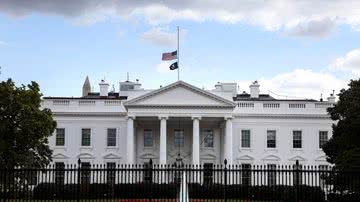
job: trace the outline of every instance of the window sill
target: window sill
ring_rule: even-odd
[[[66,150],[66,146],[54,146],[54,149],[59,149]]]
[[[302,148],[292,148],[291,151],[294,152],[302,152],[305,150]]]
[[[202,147],[201,150],[210,151],[215,151],[215,148],[213,147]]]
[[[264,151],[267,152],[278,152],[278,149],[276,148],[265,148]]]
[[[93,146],[80,146],[80,149],[92,150],[93,148]]]
[[[252,149],[253,148],[247,148],[241,147],[240,146],[239,151],[250,151],[251,153]]]
[[[106,146],[105,149],[108,150],[113,150],[118,149],[118,146]]]

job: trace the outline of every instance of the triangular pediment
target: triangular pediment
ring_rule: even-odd
[[[254,158],[248,155],[245,155],[238,157],[237,160],[244,161],[253,161],[254,159]]]
[[[291,158],[290,157],[289,161],[297,161],[295,160],[302,161],[306,161],[306,159],[300,156],[296,156]]]
[[[185,107],[190,106],[213,107],[234,107],[235,103],[226,99],[204,90],[189,84],[182,81],[179,81],[169,85],[145,94],[130,100],[123,104],[127,107],[155,106],[183,106]]]
[[[58,154],[54,154],[53,157],[53,159],[68,159],[69,157],[63,154],[59,153]]]
[[[274,155],[269,155],[265,157],[262,159],[265,161],[280,161],[280,158],[278,156]]]
[[[105,159],[120,159],[122,158],[118,155],[114,153],[109,153],[105,155],[102,157]]]

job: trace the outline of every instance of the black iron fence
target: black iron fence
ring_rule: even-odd
[[[45,169],[31,168],[0,169],[0,196],[3,202],[18,200],[70,200],[74,201],[93,200],[140,201],[176,201],[179,197],[180,185],[184,183],[187,187],[184,194],[191,200],[208,201],[343,201],[360,201],[360,171],[338,171],[328,166],[315,166],[301,165],[297,162],[293,165],[277,165],[273,164],[263,165],[252,165],[248,164],[232,165],[225,164],[219,165],[208,164],[198,165],[153,165],[151,161],[143,165],[117,165],[111,162],[104,165],[91,165],[85,162],[81,162],[77,165],[65,165],[61,163],[56,163]]]

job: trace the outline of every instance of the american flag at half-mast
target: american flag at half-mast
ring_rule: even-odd
[[[177,51],[172,51],[174,52],[164,53],[162,55],[162,60],[165,61],[177,59]]]

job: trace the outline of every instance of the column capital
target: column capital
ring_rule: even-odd
[[[127,119],[130,119],[135,120],[136,118],[136,116],[132,114],[128,114],[127,117]]]
[[[165,119],[166,121],[169,117],[166,115],[159,115],[158,118],[160,120]]]
[[[198,115],[195,115],[190,118],[193,120],[198,119],[196,120],[201,120],[202,117]]]
[[[233,116],[231,115],[226,115],[225,117],[224,115],[224,120],[229,120],[233,119]]]

